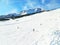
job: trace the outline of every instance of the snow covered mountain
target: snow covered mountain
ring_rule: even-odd
[[[34,8],[36,9],[31,9],[22,11],[21,14],[22,15],[30,14],[39,13],[43,11],[41,8]]]
[[[15,20],[11,19],[7,21],[0,21],[0,45],[60,45],[59,41],[60,43],[60,9],[55,9],[57,10],[48,11],[40,13],[35,14],[30,16],[26,16],[21,18],[13,19]]]
[[[43,11],[41,8],[36,8],[34,9],[24,10],[17,14],[18,13],[13,13],[6,15],[2,15],[0,16],[0,20],[4,20],[5,19],[6,20],[10,18],[16,18],[17,17],[18,18],[19,17],[31,15],[37,13],[39,13]]]

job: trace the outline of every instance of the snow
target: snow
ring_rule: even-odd
[[[20,18],[12,20],[13,19],[11,19],[7,21],[0,21],[0,45],[54,45],[52,44],[51,43],[54,37],[56,37],[53,32],[56,32],[54,31],[59,30],[60,32],[60,9],[55,9],[57,10],[48,11],[40,13],[38,13],[33,15]],[[56,45],[58,45],[57,42]]]

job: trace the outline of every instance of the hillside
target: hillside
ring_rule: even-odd
[[[60,9],[55,9],[57,10],[48,11],[40,13],[35,14],[30,16],[26,16],[21,18],[13,19],[15,20],[11,19],[7,21],[0,21],[0,45],[60,45],[60,43],[57,41],[60,41],[60,36],[59,38],[60,34]],[[57,42],[58,42],[58,43],[57,44]]]

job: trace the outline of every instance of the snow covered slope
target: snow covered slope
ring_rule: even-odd
[[[0,21],[0,45],[60,45],[59,43],[60,39],[60,9],[56,9],[56,10],[46,12],[34,14],[34,15],[24,17],[13,20],[12,19],[7,21]]]

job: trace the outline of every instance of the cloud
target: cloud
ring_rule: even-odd
[[[12,1],[8,0],[1,0],[0,5],[0,15],[6,15],[12,13],[17,13],[18,11],[18,9],[16,7],[12,6],[13,5],[9,3]]]
[[[27,0],[27,3],[22,7],[24,7],[23,10],[26,10],[32,8],[40,7],[40,5],[37,5],[39,4],[35,1]]]
[[[60,7],[58,3],[54,0],[53,0],[48,4],[45,6],[49,9],[55,9],[59,7]]]
[[[9,4],[9,0],[1,0],[0,3],[7,5]]]
[[[46,3],[45,2],[45,0],[42,0],[42,4]]]
[[[28,6],[32,8],[33,8],[36,3],[32,1],[27,1],[26,7],[27,6]]]
[[[10,11],[5,13],[6,15],[9,14],[14,13],[18,13],[17,9],[11,9]]]
[[[17,9],[13,9],[13,11],[12,9],[10,13],[17,13],[18,12]]]

